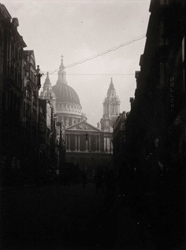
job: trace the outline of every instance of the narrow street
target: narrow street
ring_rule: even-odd
[[[0,4],[0,185],[0,250],[181,250],[186,249],[186,92],[186,48],[185,44],[186,30],[186,0],[164,0],[108,1],[82,0],[70,1],[2,0]]]
[[[88,244],[88,233],[87,228],[90,222],[97,212],[99,208],[103,206],[104,198],[102,193],[96,194],[94,187],[91,183],[85,189],[80,185],[64,186],[52,186],[37,188],[34,187],[22,189],[17,189],[1,190],[1,229],[2,245],[3,249],[58,249],[58,247],[65,247],[68,249],[79,245],[83,246]]]
[[[104,193],[100,188],[97,193],[93,183],[88,183],[84,189],[81,184],[66,186],[51,186],[38,188],[33,187],[18,189],[5,189],[1,190],[1,240],[2,244],[1,249],[17,249],[21,250],[32,249],[116,249],[120,250],[124,245],[126,249],[142,249],[143,243],[141,236],[141,231],[135,221],[131,217],[131,213],[129,208],[126,204],[122,205],[120,201],[115,198],[117,197],[109,196],[104,189]],[[149,244],[147,249],[153,249]]]
[[[145,219],[145,217],[136,217],[131,210],[125,197],[117,194],[107,192],[105,187],[96,191],[94,183],[88,183],[84,189],[82,183],[65,186],[61,185],[37,187],[13,188],[0,189],[1,205],[1,237],[0,241],[2,250],[12,250],[16,249],[21,250],[47,250],[70,249],[113,250],[138,250],[142,249],[151,250],[161,249],[155,246],[154,240],[151,227]],[[184,249],[185,243],[183,242],[179,247],[171,246],[168,241],[173,239],[166,238],[167,242],[161,248],[164,249],[180,250]]]

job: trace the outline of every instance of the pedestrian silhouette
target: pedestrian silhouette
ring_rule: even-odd
[[[103,180],[102,171],[98,171],[95,176],[95,180],[96,192],[97,193],[100,188],[101,188],[103,192]]]
[[[85,172],[83,170],[82,177],[83,188],[85,188],[85,186],[87,183],[87,176]]]

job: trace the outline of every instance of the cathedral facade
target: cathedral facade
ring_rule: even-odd
[[[100,167],[105,168],[112,166],[113,151],[112,138],[112,125],[119,113],[119,108],[120,102],[113,85],[112,79],[103,105],[104,109],[103,116],[101,119],[101,128],[99,126],[96,127],[88,123],[86,115],[82,112],[82,108],[79,97],[75,90],[67,84],[66,73],[62,58],[58,73],[58,80],[53,87],[50,81],[48,73],[40,96],[43,100],[47,97],[50,98],[56,114],[56,120],[62,125],[57,127],[56,128],[59,139],[60,135],[60,127],[62,130],[62,137],[66,153],[65,160],[67,164],[71,164],[78,165],[81,170],[85,170],[90,178],[94,176],[96,169]]]

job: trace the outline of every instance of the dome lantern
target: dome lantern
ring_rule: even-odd
[[[61,56],[61,64],[59,68],[58,75],[57,85],[58,84],[67,84],[66,77],[66,73],[64,69],[65,69],[63,62],[63,56]]]
[[[61,58],[61,64],[59,68],[58,75],[58,79],[56,85],[55,85],[52,87],[54,94],[55,92],[56,98],[57,103],[74,104],[76,104],[80,106],[81,109],[81,106],[79,98],[75,90],[71,87],[67,85],[66,76],[66,72],[64,71],[63,56]]]

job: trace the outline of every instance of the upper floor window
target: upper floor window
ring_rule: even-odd
[[[160,5],[167,5],[169,2],[169,0],[160,0]]]
[[[166,25],[164,21],[161,21],[159,27],[159,45],[163,46],[161,45],[167,45],[168,44],[168,40],[165,33],[166,31],[165,25]]]
[[[31,70],[31,80],[34,81],[33,76],[33,72]]]

